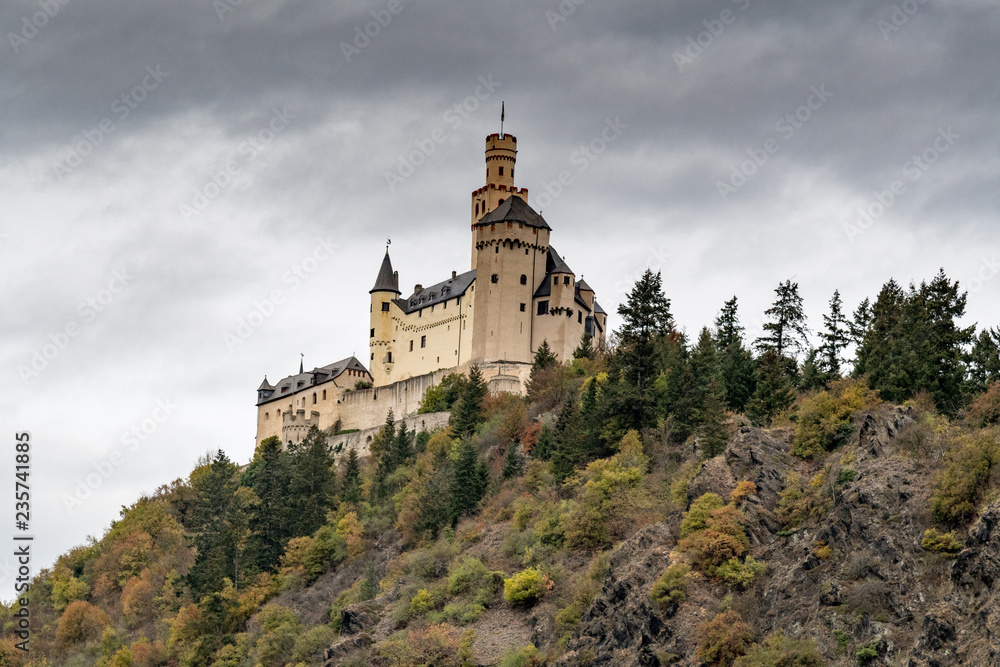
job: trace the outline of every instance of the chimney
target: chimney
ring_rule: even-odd
[[[457,276],[457,273],[454,269],[451,273],[451,280],[453,281],[455,280]]]
[[[423,287],[422,284],[416,284],[414,288],[414,293],[416,293],[422,291]]]

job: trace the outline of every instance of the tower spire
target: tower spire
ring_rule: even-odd
[[[300,368],[299,372],[300,374],[304,373],[304,353],[300,353]]]
[[[501,121],[499,137],[502,139],[504,138],[503,126],[505,114],[505,104],[502,100]]]

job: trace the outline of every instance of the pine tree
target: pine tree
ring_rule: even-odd
[[[547,340],[543,340],[538,349],[536,350],[526,386],[526,392],[530,401],[537,401],[545,390],[554,369],[558,367],[558,360],[548,344]]]
[[[774,304],[764,313],[772,319],[763,325],[763,329],[768,333],[754,342],[760,351],[773,350],[780,360],[789,355],[793,358],[808,346],[808,330],[806,326],[801,296],[798,291],[798,284],[787,280],[775,289],[776,297]]]
[[[222,450],[218,450],[212,460],[199,475],[192,474],[192,483],[194,495],[190,520],[190,528],[194,535],[193,543],[197,552],[197,557],[187,576],[188,583],[197,600],[207,593],[221,590],[224,578],[232,578],[232,563],[236,560],[234,538],[229,523],[229,509],[238,484],[236,465],[231,462]]]
[[[485,492],[484,467],[480,465],[477,452],[471,438],[465,437],[459,443],[452,481],[450,497],[452,524],[456,524],[461,517],[474,511]]]
[[[273,570],[277,565],[287,542],[292,536],[292,523],[288,499],[289,473],[289,454],[283,450],[280,440],[276,437],[269,437],[262,441],[258,449],[256,459],[251,465],[254,470],[250,486],[260,501],[253,513],[253,523],[256,541],[255,550],[256,566],[263,570]]]
[[[593,356],[592,336],[588,333],[585,332],[582,337],[579,346],[574,351],[572,356],[576,359],[591,359]]]
[[[379,583],[377,573],[375,567],[374,562],[370,561],[366,569],[365,576],[362,581],[359,592],[359,597],[361,601],[368,601],[373,599],[377,596],[379,588]]]
[[[819,334],[823,342],[818,351],[818,366],[828,379],[838,379],[841,375],[841,351],[845,349],[850,342],[851,324],[843,314],[842,309],[842,303],[839,290],[835,290],[830,302],[830,314],[823,316],[825,330]]]
[[[703,327],[699,335],[698,342],[692,350],[690,356],[691,369],[698,392],[698,404],[702,402],[712,380],[719,382],[718,390],[722,391],[721,378],[721,363],[715,338],[707,327]]]
[[[511,479],[517,476],[520,472],[522,464],[517,450],[518,446],[517,442],[511,442],[507,449],[501,474],[503,479]]]
[[[869,299],[865,298],[854,312],[851,320],[848,324],[851,340],[856,346],[861,346],[872,320],[872,308]]]
[[[984,329],[974,341],[969,357],[969,378],[970,390],[975,393],[980,393],[984,391],[994,382],[1000,380],[1000,330],[992,329]]]
[[[950,414],[954,414],[964,405],[965,365],[965,348],[973,343],[975,326],[963,328],[956,324],[965,313],[967,293],[959,291],[959,282],[949,280],[942,268],[930,283],[922,283],[910,301],[920,305],[917,309],[920,326],[913,326],[909,331],[924,330],[922,352],[918,358],[916,390],[927,390],[933,395],[937,406]]]
[[[532,457],[543,461],[547,461],[551,458],[553,446],[551,430],[547,424],[543,424],[540,430],[535,444],[531,451]]]
[[[551,456],[553,474],[560,480],[566,479],[585,458],[582,436],[575,402],[571,399],[565,402],[556,423],[553,451]]]
[[[336,505],[336,478],[334,458],[326,436],[316,426],[312,426],[303,441],[291,449],[292,459],[289,489],[290,503],[296,526],[295,535],[311,535],[326,522],[326,512]]]
[[[663,294],[661,274],[647,269],[628,295],[626,302],[618,306],[618,313],[624,320],[621,329],[617,332],[619,341],[617,353],[620,358],[621,366],[627,373],[627,380],[642,390],[644,385],[651,384],[655,378],[654,355],[657,342],[673,330],[674,324],[670,308],[670,300]]]
[[[747,414],[756,425],[763,426],[769,426],[776,416],[789,407],[795,401],[795,393],[783,364],[774,350],[767,350],[762,356],[759,363],[757,382],[754,394],[747,406]]]
[[[487,385],[477,364],[473,364],[470,369],[468,382],[464,388],[461,399],[453,411],[451,417],[451,427],[456,437],[472,436],[482,420],[482,407],[487,391]]]
[[[394,462],[396,466],[404,465],[410,462],[414,456],[414,452],[412,443],[415,435],[415,431],[408,431],[406,427],[405,420],[400,425],[399,429],[396,435],[394,446]]]
[[[341,498],[344,503],[358,503],[362,500],[360,481],[360,464],[356,449],[353,446],[348,452],[344,470],[341,488],[342,492]]]
[[[724,451],[728,441],[728,431],[725,425],[726,416],[722,385],[717,378],[712,378],[704,394],[703,401],[699,415],[701,424],[698,433],[698,442],[704,458],[711,458],[720,454]]]
[[[802,365],[802,372],[799,378],[799,386],[802,391],[810,391],[824,387],[830,378],[821,366],[822,362],[819,356],[819,351],[814,348],[810,348]]]
[[[751,351],[745,347],[743,336],[743,328],[740,323],[738,315],[737,296],[724,303],[722,311],[715,321],[717,346],[719,351],[722,381],[727,405],[729,409],[738,412],[743,412],[755,388],[756,376],[756,367]]]

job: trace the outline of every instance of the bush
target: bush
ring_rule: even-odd
[[[967,413],[967,422],[974,427],[984,427],[1000,423],[1000,382],[994,382],[987,391],[975,399],[969,407]]]
[[[679,550],[693,554],[697,568],[708,576],[717,576],[717,568],[731,559],[739,559],[744,556],[749,546],[749,542],[742,524],[743,516],[741,512],[732,506],[728,505],[712,510],[705,522],[705,528],[692,533],[678,543]]]
[[[449,578],[448,582],[449,592],[454,596],[477,591],[492,581],[489,571],[481,561],[474,557],[466,557],[454,562],[449,569]]]
[[[758,493],[756,484],[750,481],[740,481],[730,494],[730,501],[734,506],[739,507],[745,499]]]
[[[504,580],[504,599],[511,604],[517,606],[530,606],[539,600],[551,584],[541,572],[534,568],[528,568]]]
[[[815,642],[811,640],[790,640],[779,630],[772,634],[763,642],[752,646],[745,655],[736,659],[733,667],[820,667],[824,662]]]
[[[541,664],[538,658],[538,650],[534,645],[530,644],[524,647],[513,649],[509,649],[500,660],[498,667],[534,667]]]
[[[735,659],[746,653],[752,642],[753,638],[749,627],[735,611],[727,611],[718,614],[699,628],[697,635],[698,646],[697,651],[697,656],[701,661],[714,665],[731,666]]]
[[[761,571],[765,568],[765,564],[757,561],[751,557],[747,557],[743,562],[736,558],[732,558],[717,568],[716,575],[726,583],[731,586],[742,590],[747,588]]]
[[[667,567],[663,574],[655,582],[650,593],[651,600],[659,604],[660,608],[666,608],[674,604],[681,604],[686,597],[687,578],[691,570],[690,566],[682,563],[674,563]]]
[[[689,509],[684,515],[680,529],[680,537],[684,538],[696,531],[703,530],[706,526],[706,522],[712,511],[722,507],[724,504],[720,496],[713,493],[706,493],[694,501]]]
[[[471,648],[474,637],[473,631],[469,630],[460,636],[456,628],[443,624],[435,624],[424,628],[394,635],[387,640],[376,645],[373,653],[374,657],[379,658],[396,667],[471,667],[475,665]]]
[[[344,561],[347,557],[347,544],[343,538],[339,536],[333,526],[325,525],[317,530],[304,554],[303,565],[308,581],[313,581],[330,569]]]
[[[925,531],[920,545],[926,550],[951,557],[956,556],[963,548],[963,544],[956,539],[953,532],[940,533],[937,529],[932,528]]]
[[[856,412],[873,406],[878,403],[877,394],[861,384],[851,380],[844,380],[832,384],[829,390],[822,391],[804,400],[798,409],[798,418],[792,450],[792,454],[806,458],[813,458],[846,443],[853,431],[851,416]]]
[[[789,471],[785,482],[786,486],[779,494],[779,500],[777,510],[777,516],[787,528],[795,528],[810,518],[819,518],[826,514],[832,503],[826,492],[827,473],[823,470],[809,480],[807,484],[803,484],[801,477],[797,472]]]
[[[435,609],[436,606],[435,601],[428,590],[420,588],[410,601],[409,607],[411,616],[420,616]]]
[[[978,505],[989,482],[991,470],[998,460],[998,450],[995,438],[986,433],[982,433],[974,436],[966,435],[958,436],[946,454],[944,467],[937,477],[931,499],[931,508],[935,519],[947,525],[962,525],[972,518],[976,513]]]

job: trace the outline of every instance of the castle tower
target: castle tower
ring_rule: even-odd
[[[393,270],[387,249],[374,285],[370,292],[371,297],[370,318],[370,342],[371,358],[369,367],[376,387],[387,383],[396,357],[394,342],[392,315],[392,301],[400,296],[398,285],[398,274]]]
[[[514,184],[514,174],[517,152],[516,148],[517,140],[513,135],[494,133],[486,138],[485,160],[486,164],[486,184],[471,193],[471,220],[473,227],[485,215],[494,210],[504,201],[512,196],[517,196],[527,202],[528,192],[526,188],[518,189]],[[474,234],[472,253],[472,269],[477,269],[477,257]]]

